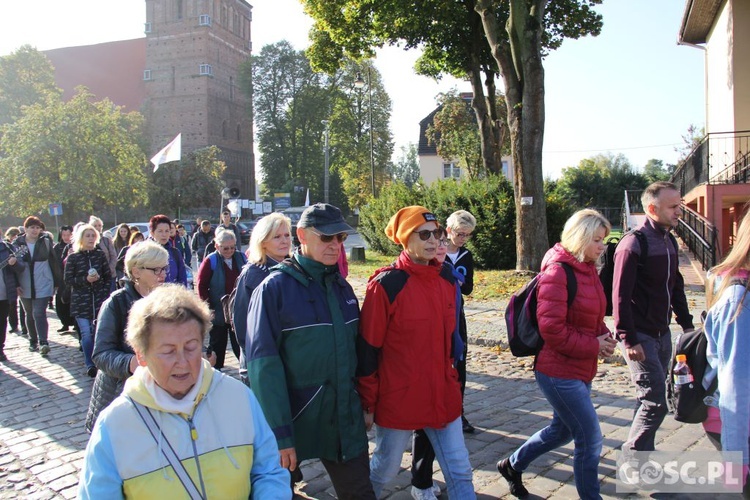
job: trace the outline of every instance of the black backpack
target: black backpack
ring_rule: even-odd
[[[667,399],[676,420],[685,423],[701,423],[706,420],[708,407],[704,402],[704,398],[712,394],[717,389],[718,381],[715,376],[707,390],[703,388],[703,381],[708,365],[706,356],[707,340],[701,327],[692,332],[679,334],[675,341],[674,351],[667,384]],[[686,362],[693,376],[693,382],[688,384],[676,385],[672,376],[676,362],[675,358],[679,354],[686,354]]]
[[[540,278],[543,273],[539,273],[531,280],[524,285],[515,293],[511,297],[505,312],[505,319],[508,335],[508,343],[512,354],[517,357],[535,356],[541,349],[544,343],[539,331],[537,316],[537,289]],[[577,280],[571,266],[567,263],[557,262],[566,272],[568,297],[566,305],[570,308],[577,292]]]
[[[614,261],[616,247],[625,236],[632,233],[638,240],[640,249],[640,253],[638,265],[638,271],[644,267],[648,257],[648,242],[646,236],[642,231],[636,229],[624,234],[621,238],[613,237],[607,242],[604,254],[604,264],[599,273],[599,277],[603,287],[607,303],[605,312],[605,316],[612,316],[613,312],[613,293],[614,271],[615,264]],[[668,235],[676,250],[679,254],[679,246],[671,231]]]

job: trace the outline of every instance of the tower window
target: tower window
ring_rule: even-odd
[[[212,66],[208,64],[201,64],[199,68],[199,74],[203,76],[203,75],[208,76],[213,76],[213,73]]]
[[[199,16],[199,26],[211,26],[211,18],[208,14],[203,14]]]
[[[143,71],[143,79],[144,81],[148,81],[152,80],[152,73],[150,69],[147,69]]]
[[[145,23],[144,24],[144,33],[148,34],[152,32],[152,23],[148,22],[147,22]]]

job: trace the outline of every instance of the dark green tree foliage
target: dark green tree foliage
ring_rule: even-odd
[[[225,169],[225,163],[217,159],[220,153],[219,147],[210,146],[193,151],[179,162],[172,162],[160,166],[158,170],[153,173],[150,185],[150,207],[156,213],[173,214],[176,218],[181,208],[201,206],[218,207],[219,201],[218,195],[224,186],[222,175]]]
[[[504,176],[491,175],[484,179],[456,182],[452,180],[441,180],[426,187],[417,184],[410,190],[402,182],[395,182],[383,190],[379,197],[361,210],[359,230],[373,250],[390,255],[397,255],[400,249],[385,236],[384,230],[391,216],[401,208],[411,205],[421,205],[433,210],[443,225],[451,213],[458,209],[467,209],[477,218],[478,225],[467,247],[472,251],[478,267],[485,269],[509,269],[514,267],[516,259],[515,250],[515,205],[513,199],[513,188]],[[565,222],[573,210],[566,201],[553,193],[547,195],[550,241],[558,241]]]
[[[632,190],[643,189],[649,182],[646,177],[636,172],[628,160],[621,154],[615,156],[610,153],[597,155],[580,161],[578,167],[570,167],[563,169],[562,177],[557,181],[556,193],[577,208],[592,207],[602,208],[607,207],[621,207],[623,203],[625,190]]]
[[[22,116],[23,107],[53,99],[59,99],[63,92],[55,85],[54,74],[54,68],[45,55],[28,45],[24,45],[15,52],[5,57],[0,57],[0,125],[14,122]]]
[[[389,171],[391,179],[395,181],[401,181],[410,189],[418,180],[420,176],[417,147],[415,143],[410,143],[406,146],[401,146],[399,157],[396,162],[389,165]]]
[[[643,169],[643,174],[648,184],[659,181],[668,181],[672,172],[669,168],[664,166],[663,160],[655,159],[649,159]]]
[[[267,196],[277,192],[291,192],[293,204],[302,204],[309,187],[311,202],[324,200],[324,139],[327,120],[329,129],[329,201],[343,209],[364,205],[371,194],[369,89],[359,90],[353,86],[358,72],[366,77],[366,66],[349,63],[332,74],[315,73],[303,52],[294,50],[287,41],[265,46],[241,72],[241,85],[246,92],[252,85],[261,167]],[[373,146],[377,185],[384,183],[387,177],[387,167],[394,146],[388,127],[391,104],[375,68],[370,68],[372,95]]]

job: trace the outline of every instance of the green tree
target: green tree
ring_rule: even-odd
[[[22,115],[23,107],[61,97],[62,92],[55,84],[53,67],[49,60],[41,53],[29,45],[24,45],[12,54],[0,58],[0,125],[16,122]]]
[[[490,100],[495,96],[495,78],[498,73],[504,80],[514,166],[518,269],[538,269],[544,253],[548,248],[541,158],[544,124],[544,85],[542,57],[546,51],[558,48],[564,39],[600,33],[601,17],[589,8],[602,0],[562,0],[551,3],[547,10],[547,0],[463,0],[455,3],[438,0],[387,0],[379,2],[362,2],[354,0],[303,0],[307,11],[316,20],[311,35],[313,42],[309,52],[315,66],[331,71],[346,56],[357,58],[371,56],[375,47],[387,44],[401,44],[408,48],[423,47],[426,57],[419,71],[462,75],[471,82],[474,93],[473,106],[475,110],[484,106],[484,113],[476,112],[481,131],[483,158],[491,172],[499,172],[499,133],[495,124],[501,123],[491,114],[482,92],[482,77]],[[521,205],[521,199],[531,198],[534,203]]]
[[[324,138],[327,121],[329,130],[329,168],[330,174],[329,201],[345,210],[364,205],[371,194],[370,126],[372,130],[376,185],[381,185],[388,180],[387,169],[393,149],[393,142],[388,126],[391,104],[378,73],[374,68],[348,61],[347,65],[330,75],[314,72],[303,52],[295,51],[287,41],[265,46],[251,61],[252,69],[250,78],[247,67],[243,69],[243,88],[252,79],[263,183],[269,194],[276,191],[291,192],[294,204],[301,204],[309,187],[312,201],[324,200]],[[359,90],[353,85],[357,74],[368,75],[372,89]]]
[[[149,206],[156,213],[170,213],[176,216],[180,213],[180,209],[185,207],[208,206],[218,206],[218,196],[224,186],[222,175],[226,167],[224,162],[219,160],[220,150],[215,146],[209,146],[191,152],[186,159],[163,165],[153,174],[149,192],[150,201]]]
[[[597,155],[580,161],[578,167],[569,167],[564,169],[555,189],[556,193],[577,208],[593,207],[601,209],[608,208],[618,208],[622,206],[625,191],[643,189],[649,182],[644,175],[637,173],[625,156],[621,154],[615,155],[610,153]]]
[[[664,161],[657,159],[649,159],[643,169],[643,175],[649,184],[658,181],[665,181],[669,180],[671,173],[669,169],[664,166]]]
[[[7,212],[31,214],[44,210],[51,201],[60,201],[65,206],[64,217],[70,223],[79,217],[111,207],[134,207],[147,202],[147,179],[144,171],[145,155],[134,139],[140,135],[143,125],[143,116],[135,112],[125,114],[108,99],[94,103],[94,96],[83,87],[79,87],[75,96],[68,102],[52,99],[26,107],[22,116],[12,124],[7,125],[0,141],[0,168],[6,181],[0,184],[0,207]]]
[[[389,169],[392,181],[402,181],[407,188],[411,188],[418,180],[420,176],[420,171],[418,161],[418,151],[415,143],[409,143],[408,145],[400,147],[400,153],[396,162],[391,164]]]

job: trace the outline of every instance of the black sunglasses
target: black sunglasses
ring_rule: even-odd
[[[313,230],[314,233],[319,236],[320,240],[324,243],[328,243],[332,242],[335,237],[339,243],[343,243],[348,237],[348,233],[339,233],[335,235],[325,235]]]
[[[422,241],[426,241],[430,239],[430,236],[434,236],[438,241],[442,235],[442,230],[438,228],[439,229],[431,230],[433,231],[427,230],[416,231],[413,233],[417,234]]]

